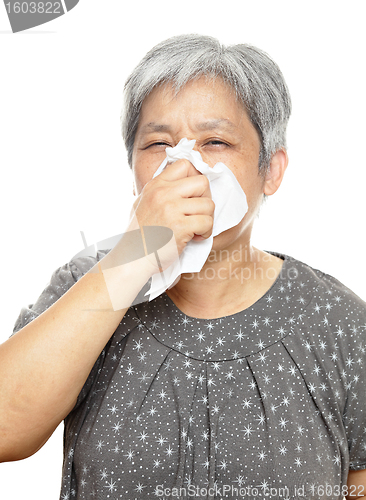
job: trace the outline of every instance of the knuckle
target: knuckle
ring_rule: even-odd
[[[200,175],[199,178],[199,180],[202,186],[206,191],[207,187],[208,189],[210,185],[208,178],[204,175]]]
[[[215,209],[215,205],[214,201],[210,198],[206,198],[207,201],[206,201],[208,208],[208,210],[212,213],[213,213]]]

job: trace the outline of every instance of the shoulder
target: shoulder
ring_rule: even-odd
[[[340,281],[333,276],[311,266],[297,259],[286,255],[276,254],[284,259],[284,264],[281,273],[281,278],[287,280],[300,290],[303,289],[307,297],[308,304],[318,301],[324,306],[325,310],[329,312],[337,305],[336,309],[349,310],[352,308],[355,312],[366,314],[366,302]]]

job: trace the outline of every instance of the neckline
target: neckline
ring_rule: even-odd
[[[235,318],[235,316],[240,315],[247,311],[249,312],[252,308],[255,308],[258,303],[265,300],[266,296],[273,292],[283,278],[284,272],[286,269],[290,259],[287,255],[271,251],[264,251],[274,256],[282,259],[283,263],[280,271],[276,278],[271,285],[254,303],[247,307],[235,313],[225,315],[213,318],[199,318],[185,314],[164,291],[164,295],[166,300],[175,311],[179,314],[184,316],[190,320],[199,321],[221,321],[225,320],[229,318]]]
[[[159,296],[152,301],[142,303],[134,307],[135,313],[139,322],[157,341],[169,349],[194,360],[210,362],[235,361],[242,362],[245,357],[257,354],[261,356],[263,350],[276,343],[288,335],[293,331],[292,323],[287,320],[296,314],[304,312],[304,302],[299,300],[303,292],[302,283],[299,278],[304,270],[300,262],[285,255],[269,252],[283,259],[284,261],[281,271],[272,285],[256,302],[249,307],[234,314],[214,319],[197,318],[186,316],[165,293]]]

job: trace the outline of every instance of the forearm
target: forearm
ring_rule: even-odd
[[[79,393],[100,353],[122,319],[127,309],[153,272],[152,256],[128,264],[116,269],[116,284],[120,283],[119,291],[122,303],[127,305],[125,309],[113,310],[105,279],[99,268],[99,272],[90,272],[85,275],[56,302],[29,324],[0,346],[0,461],[17,460],[30,455],[39,449],[74,406]]]
[[[366,469],[359,470],[350,470],[348,475],[346,500],[355,500],[362,499],[366,498]]]

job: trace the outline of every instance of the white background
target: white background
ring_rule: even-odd
[[[252,242],[261,248],[284,252],[335,276],[366,300],[366,276],[364,252],[366,163],[365,156],[365,71],[364,2],[262,0],[190,0],[179,2],[167,1],[81,0],[71,12],[47,24],[22,33],[12,34],[4,6],[0,4],[0,32],[1,75],[0,82],[1,250],[2,307],[0,341],[5,341],[10,334],[21,307],[35,301],[55,269],[68,261],[83,247],[80,230],[84,230],[88,244],[123,231],[132,201],[132,180],[120,134],[119,121],[124,80],[146,51],[165,38],[182,33],[197,33],[215,36],[225,43],[250,43],[267,51],[281,67],[292,95],[293,112],[288,131],[290,165],[280,191],[263,207]],[[0,500],[58,500],[62,455],[62,431],[61,426],[40,452],[25,461],[0,464]]]

